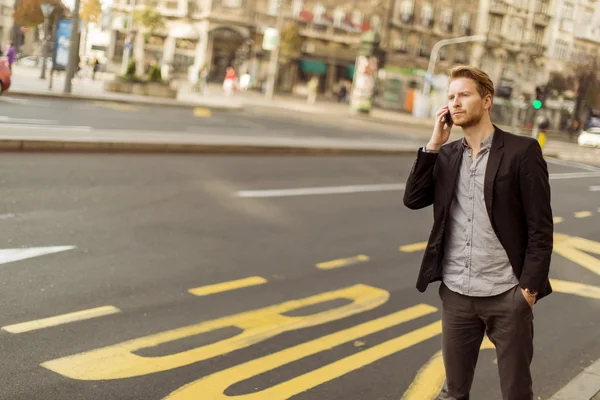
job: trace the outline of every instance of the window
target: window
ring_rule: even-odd
[[[588,26],[592,24],[593,14],[593,10],[586,9],[583,14],[582,21],[581,21],[583,26]]]
[[[335,20],[333,21],[334,27],[339,28],[341,27],[345,19],[345,12],[342,8],[338,7],[337,7],[334,12],[333,19]]]
[[[317,3],[314,7],[313,12],[315,21],[319,22],[322,20],[326,10],[324,6],[320,3]]]
[[[427,58],[429,58],[429,45],[427,40],[425,39],[421,39],[418,41],[417,50],[417,56]]]
[[[423,7],[421,11],[421,24],[425,27],[431,27],[433,20],[433,7],[428,3],[426,3]]]
[[[444,28],[448,31],[450,32],[452,31],[453,23],[453,10],[449,8],[447,8],[442,11],[441,18],[441,23]]]
[[[462,64],[466,63],[467,62],[467,58],[465,49],[461,48],[460,48],[456,50],[455,59],[455,63]]]
[[[466,35],[470,33],[471,25],[471,17],[469,13],[463,13],[460,18],[459,22],[461,33],[461,34]]]
[[[516,42],[520,42],[522,40],[523,32],[523,22],[519,19],[515,18],[512,22],[511,27],[510,34],[511,32],[511,39]]]
[[[440,61],[444,61],[448,59],[448,48],[447,46],[440,48],[438,55]]]
[[[351,17],[352,23],[352,24],[358,27],[361,26],[362,22],[362,16],[360,11],[358,10],[354,10],[352,14],[352,19]]]
[[[414,10],[414,6],[412,1],[408,0],[404,0],[401,4],[400,9],[400,17],[401,21],[406,22],[408,22],[411,18],[413,14]]]
[[[276,16],[278,12],[279,4],[279,0],[269,0],[267,14],[272,16]]]
[[[490,27],[489,32],[498,35],[500,35],[502,30],[503,17],[497,16],[492,16],[490,19]]]
[[[380,32],[381,30],[381,20],[379,16],[377,15],[373,15],[371,18],[370,23],[371,27],[375,30],[373,31]]]
[[[566,60],[568,57],[568,53],[569,45],[568,43],[560,39],[556,41],[554,51],[554,58],[561,60]]]
[[[544,34],[545,32],[543,28],[536,28],[534,34],[534,42],[537,44],[542,45],[544,42]]]
[[[566,20],[572,20],[573,18],[574,11],[574,7],[573,3],[569,2],[565,2],[563,6],[562,13],[562,18]]]
[[[407,53],[408,49],[408,43],[406,37],[404,35],[399,38],[393,41],[393,47],[396,52],[403,53]]]
[[[299,17],[304,7],[304,5],[303,0],[293,0],[292,7],[292,12],[294,17]]]

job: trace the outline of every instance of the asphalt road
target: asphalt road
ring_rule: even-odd
[[[299,137],[316,136],[325,137],[402,139],[413,140],[411,136],[415,133],[429,135],[428,129],[394,126],[358,120],[338,120],[321,115],[312,116],[307,114],[261,107],[247,107],[244,111],[208,110],[203,108],[185,107],[146,106],[112,102],[102,102],[36,98],[11,96],[0,98],[0,128],[55,129],[67,129],[90,128],[96,130],[126,130],[156,132],[171,132],[195,134],[222,134]]]
[[[423,242],[431,226],[431,210],[411,211],[403,207],[401,187],[413,161],[411,157],[260,157],[7,154],[0,159],[1,177],[0,219],[2,223],[0,261],[0,399],[15,400],[235,399],[370,400],[427,400],[443,373],[437,357],[422,370],[421,383],[415,377],[440,349],[437,284],[421,295],[414,287],[421,251],[401,246]],[[555,285],[556,292],[535,307],[536,354],[533,366],[536,397],[545,400],[600,356],[600,193],[589,189],[600,184],[599,173],[552,163],[551,169],[554,212],[561,245],[552,263],[552,278],[576,283]],[[472,399],[501,399],[493,350],[482,350]],[[23,323],[101,307],[102,316],[71,322],[54,319],[27,325]],[[254,277],[227,291],[210,285]],[[38,249],[51,246],[75,246],[68,249]]]

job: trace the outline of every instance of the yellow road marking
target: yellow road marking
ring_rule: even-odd
[[[98,380],[119,379],[145,375],[170,370],[229,353],[239,349],[245,348],[285,332],[314,326],[330,322],[376,308],[388,300],[389,291],[359,284],[346,288],[243,313],[225,317],[128,341],[118,344],[45,362],[41,366],[69,378],[84,380]],[[142,349],[152,348],[162,344],[228,327],[237,327],[243,332],[224,340],[174,354],[156,357],[145,357],[133,354]],[[297,309],[330,301],[337,299],[345,299],[352,300],[349,304],[313,314],[294,317],[283,315]]]
[[[445,378],[445,369],[443,361],[442,352],[439,351],[419,370],[415,378],[403,396],[401,400],[433,400],[437,398],[442,388]],[[494,349],[495,347],[486,336],[479,350]]]
[[[550,280],[553,290],[556,292],[571,294],[583,297],[587,297],[596,299],[600,299],[600,287],[574,282],[560,280],[554,279]]]
[[[211,116],[211,112],[210,109],[202,107],[196,107],[194,110],[194,116],[197,117],[209,117]]]
[[[404,252],[413,252],[425,250],[427,246],[427,242],[418,242],[420,243],[416,243],[402,246],[399,247],[399,251]]]
[[[592,213],[588,211],[579,211],[581,212],[577,212],[574,214],[575,218],[581,219],[582,218],[586,218],[592,216]]]
[[[369,261],[369,257],[365,255],[357,255],[357,256],[346,258],[333,260],[316,264],[316,267],[320,269],[332,269],[336,268],[343,267],[359,263]]]
[[[194,400],[198,399],[215,400],[222,400],[234,397],[240,400],[284,400],[381,359],[441,334],[441,320],[385,342],[264,390],[245,395],[229,396],[224,393],[229,386],[282,366],[382,330],[436,312],[437,308],[423,304],[416,306],[325,336],[231,368],[218,372],[186,385],[167,396],[164,400]]]
[[[86,320],[121,312],[118,308],[111,306],[104,306],[97,308],[79,311],[32,321],[6,326],[2,327],[1,329],[7,332],[17,334],[65,324],[73,322]]]
[[[561,217],[554,217],[553,220],[554,224],[558,224],[563,222],[565,220]]]
[[[599,275],[600,275],[600,259],[597,258],[585,253],[586,252],[594,253],[600,255],[600,243],[598,242],[578,237],[573,237],[562,234],[555,234],[554,252],[570,260],[575,263],[580,265]]]
[[[247,287],[259,285],[267,283],[267,280],[261,277],[255,276],[242,279],[231,281],[189,289],[188,292],[194,295],[199,296],[205,296],[213,294],[242,288]]]

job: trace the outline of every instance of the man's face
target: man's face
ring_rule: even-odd
[[[452,116],[454,125],[462,127],[467,127],[477,125],[481,119],[488,111],[491,106],[491,95],[482,98],[477,90],[477,86],[474,80],[466,78],[459,78],[452,81],[449,86],[448,93],[448,107]]]

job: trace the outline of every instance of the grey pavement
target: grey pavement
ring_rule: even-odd
[[[423,366],[440,350],[439,335],[429,333],[439,320],[439,310],[419,315],[417,311],[440,307],[436,285],[422,295],[413,288],[422,251],[398,251],[399,246],[425,241],[431,226],[431,210],[411,211],[401,206],[402,189],[414,157],[235,156],[79,154],[4,154],[0,161],[2,176],[0,250],[0,328],[108,305],[118,309],[116,313],[14,334],[0,329],[0,399],[16,400],[110,399],[115,400],[164,399],[189,383],[198,383],[198,393],[176,398],[215,400],[255,393],[258,399],[345,400],[397,400],[403,398]],[[600,357],[600,275],[573,259],[554,254],[550,277],[573,283],[555,286],[556,292],[535,306],[536,348],[533,366],[535,398],[549,399]],[[589,191],[590,185],[600,185],[599,175],[554,159],[549,162],[557,233],[587,239],[588,258],[600,247],[598,192]],[[493,400],[501,399],[494,351],[482,350],[471,398]],[[258,276],[266,283],[203,296],[192,295],[189,289]],[[198,324],[248,312],[246,320],[238,316],[219,329],[202,334]],[[72,250],[32,257],[30,247],[75,246]],[[334,291],[355,286],[356,303],[347,314],[338,311],[353,301]],[[432,399],[422,393],[440,379],[438,368],[423,387],[418,385],[415,400]],[[280,315],[308,319],[292,324],[272,313],[252,313],[278,304]],[[238,348],[225,345],[245,328],[253,334],[237,341]],[[316,304],[300,303],[290,310],[289,301],[317,297]],[[402,324],[394,315],[399,312],[417,313]],[[356,257],[352,260],[319,267],[323,262]],[[29,251],[28,256],[15,262],[18,251]],[[310,317],[327,310],[320,321]],[[239,197],[252,190],[255,198]],[[396,322],[382,326],[382,318]]]

